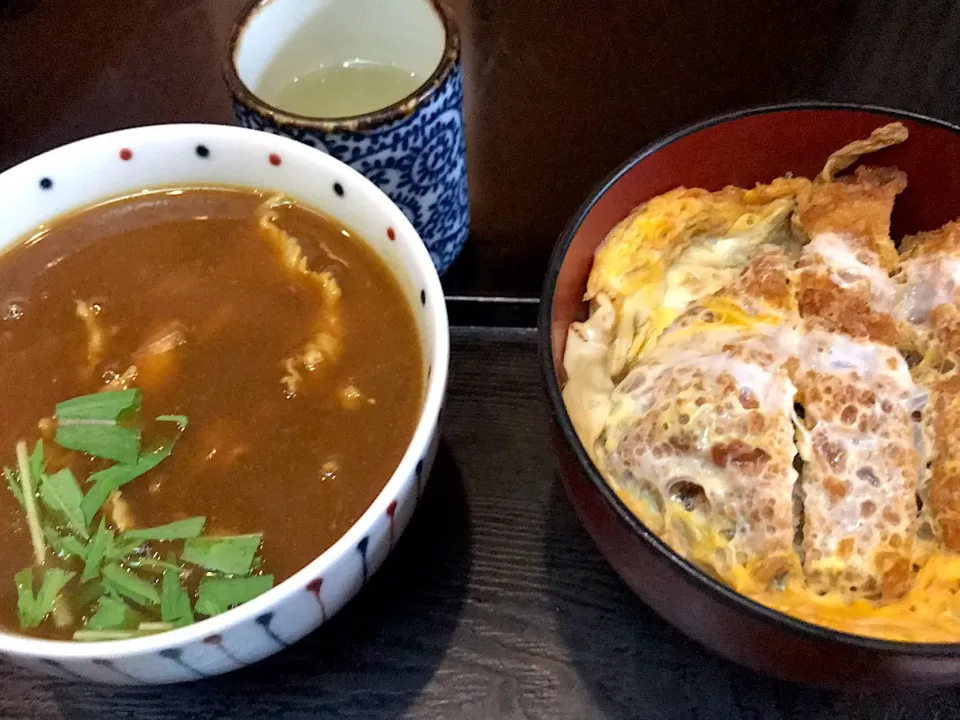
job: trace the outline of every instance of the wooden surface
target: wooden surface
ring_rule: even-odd
[[[220,679],[169,688],[116,689],[34,677],[0,662],[0,716],[7,718],[136,718],[165,719],[337,717],[376,720],[399,717],[474,720],[793,719],[884,718],[888,720],[936,720],[960,716],[960,690],[891,696],[830,693],[771,680],[712,657],[651,614],[607,566],[581,526],[553,473],[547,410],[542,398],[533,331],[459,331],[454,331],[452,368],[444,443],[420,508],[391,557],[362,593],[328,624],[280,655]]]
[[[449,0],[459,19],[463,37],[470,193],[473,212],[472,241],[444,283],[454,293],[538,295],[547,255],[561,229],[598,181],[640,147],[684,124],[747,105],[802,99],[880,103],[960,121],[960,4],[955,0],[603,0]],[[71,139],[138,124],[181,121],[233,122],[221,76],[218,59],[229,29],[244,0],[0,0],[0,169]]]

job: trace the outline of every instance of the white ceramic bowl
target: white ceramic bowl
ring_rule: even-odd
[[[443,294],[436,271],[420,238],[403,213],[374,185],[349,167],[311,147],[271,134],[227,126],[186,124],[136,128],[89,138],[55,149],[0,173],[0,197],[4,198],[0,247],[7,247],[26,233],[57,216],[101,200],[161,187],[234,185],[265,189],[276,189],[336,219],[357,233],[394,270],[418,321],[424,355],[425,398],[416,431],[397,469],[366,512],[336,543],[298,573],[256,599],[223,614],[177,630],[143,638],[97,643],[51,641],[0,632],[0,653],[16,664],[64,677],[115,684],[152,684],[193,680],[233,670],[273,654],[317,628],[354,596],[383,562],[412,515],[433,460],[448,369],[449,331]]]

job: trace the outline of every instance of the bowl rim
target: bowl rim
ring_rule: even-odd
[[[173,143],[196,139],[198,134],[215,135],[224,142],[238,141],[253,142],[266,151],[301,157],[319,168],[335,169],[337,176],[348,179],[355,190],[350,197],[363,196],[369,205],[382,207],[398,237],[409,237],[411,242],[396,245],[423,277],[423,290],[433,299],[422,307],[432,317],[433,337],[426,335],[429,324],[425,321],[422,342],[432,340],[432,353],[424,347],[423,362],[431,368],[423,392],[423,401],[414,431],[397,466],[383,487],[357,520],[329,547],[292,575],[261,595],[222,614],[199,620],[191,625],[143,637],[95,642],[44,639],[0,630],[0,653],[31,659],[74,660],[111,660],[153,654],[172,647],[185,647],[244,624],[275,608],[352,551],[361,537],[368,535],[408,478],[415,474],[418,462],[429,453],[430,445],[438,429],[449,369],[449,324],[443,292],[438,273],[421,238],[405,214],[373,183],[351,167],[322,151],[284,136],[230,125],[210,123],[169,123],[133,127],[91,136],[64,144],[16,164],[0,173],[0,178],[9,173],[46,162],[59,162],[58,155],[82,145],[94,146],[107,142],[122,146],[150,139]],[[347,591],[345,602],[349,602],[360,590]],[[0,237],[0,248],[9,244]],[[244,185],[224,184],[233,187],[248,187]]]
[[[460,61],[461,43],[457,22],[453,12],[444,0],[428,0],[443,26],[444,36],[443,54],[431,74],[408,95],[388,105],[360,114],[338,117],[316,117],[287,111],[266,101],[242,80],[236,65],[237,54],[246,32],[261,10],[273,0],[249,0],[235,20],[220,59],[222,75],[229,90],[237,101],[280,126],[291,126],[329,134],[371,132],[409,117],[434,97],[454,71]]]
[[[816,625],[763,605],[710,576],[691,562],[678,554],[636,517],[608,486],[577,436],[563,401],[558,377],[554,369],[553,350],[553,307],[558,278],[568,249],[584,220],[603,195],[636,165],[674,142],[706,129],[756,115],[795,111],[849,111],[871,113],[927,125],[960,135],[960,126],[921,114],[876,105],[811,101],[800,101],[744,108],[721,114],[685,126],[656,140],[634,154],[593,188],[588,197],[563,229],[551,253],[541,293],[538,329],[538,351],[543,379],[553,417],[575,457],[581,471],[626,528],[652,548],[660,560],[668,564],[689,584],[704,590],[714,599],[765,624],[774,624],[803,639],[832,642],[858,649],[915,656],[960,656],[960,643],[916,643],[872,638]]]

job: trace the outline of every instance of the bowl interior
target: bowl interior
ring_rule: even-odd
[[[0,173],[0,194],[5,200],[4,227],[0,235],[0,251],[59,216],[111,198],[159,188],[235,186],[279,191],[341,222],[372,248],[391,268],[413,312],[421,339],[425,391],[419,422],[405,454],[388,482],[364,514],[335,544],[307,566],[265,594],[230,611],[184,628],[137,639],[86,644],[34,639],[0,632],[0,650],[31,656],[82,657],[114,657],[191,642],[257,616],[299,587],[326,572],[339,558],[350,553],[412,476],[433,439],[445,388],[449,354],[449,334],[445,303],[437,272],[419,236],[402,211],[366,178],[327,154],[282,136],[228,126],[186,124],[135,128],[89,138],[56,149]]]
[[[399,280],[413,309],[421,307],[420,294],[437,277],[430,267],[422,266],[421,240],[396,206],[363,176],[329,155],[283,137],[228,126],[206,125],[167,125],[120,131],[82,140],[41,155],[0,174],[0,193],[5,199],[4,227],[0,235],[0,250],[60,215],[106,199],[151,189],[184,186],[237,186],[280,191],[338,220],[382,256]],[[437,329],[430,324],[431,313],[417,313],[422,322],[421,333],[428,356]],[[443,300],[435,291],[427,302]]]
[[[954,169],[960,160],[960,127],[890,110],[869,108],[791,106],[753,110],[708,121],[676,133],[641,151],[604,182],[563,232],[551,259],[541,300],[540,349],[547,391],[557,424],[557,435],[571,449],[585,476],[622,518],[632,518],[629,511],[607,488],[576,435],[559,391],[564,378],[562,364],[568,326],[587,317],[588,308],[583,298],[594,252],[608,232],[639,204],[656,195],[680,186],[717,190],[726,185],[752,186],[790,172],[810,177],[818,173],[829,154],[849,142],[865,136],[882,124],[900,120],[910,129],[909,141],[871,156],[871,164],[895,165],[908,174],[909,188],[898,198],[893,219],[893,237],[935,228],[960,216],[960,179]],[[677,556],[636,521],[627,523],[636,534],[647,535],[661,554],[685,567],[688,575],[722,595],[797,630],[865,647],[882,648],[901,646],[911,652],[946,651],[957,646],[892,643],[819,628],[769,610],[729,591]]]

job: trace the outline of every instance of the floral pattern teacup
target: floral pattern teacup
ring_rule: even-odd
[[[380,187],[404,212],[420,234],[439,273],[445,271],[462,250],[469,228],[460,44],[452,12],[437,0],[258,0],[249,5],[233,29],[224,64],[224,74],[231,93],[237,121],[243,126],[286,136],[325,151],[356,169]],[[428,79],[410,95],[396,103],[362,115],[339,118],[313,118],[284,111],[262,98],[276,95],[274,68],[280,63],[294,75],[303,75],[327,64],[348,62],[354,58],[398,65]]]

